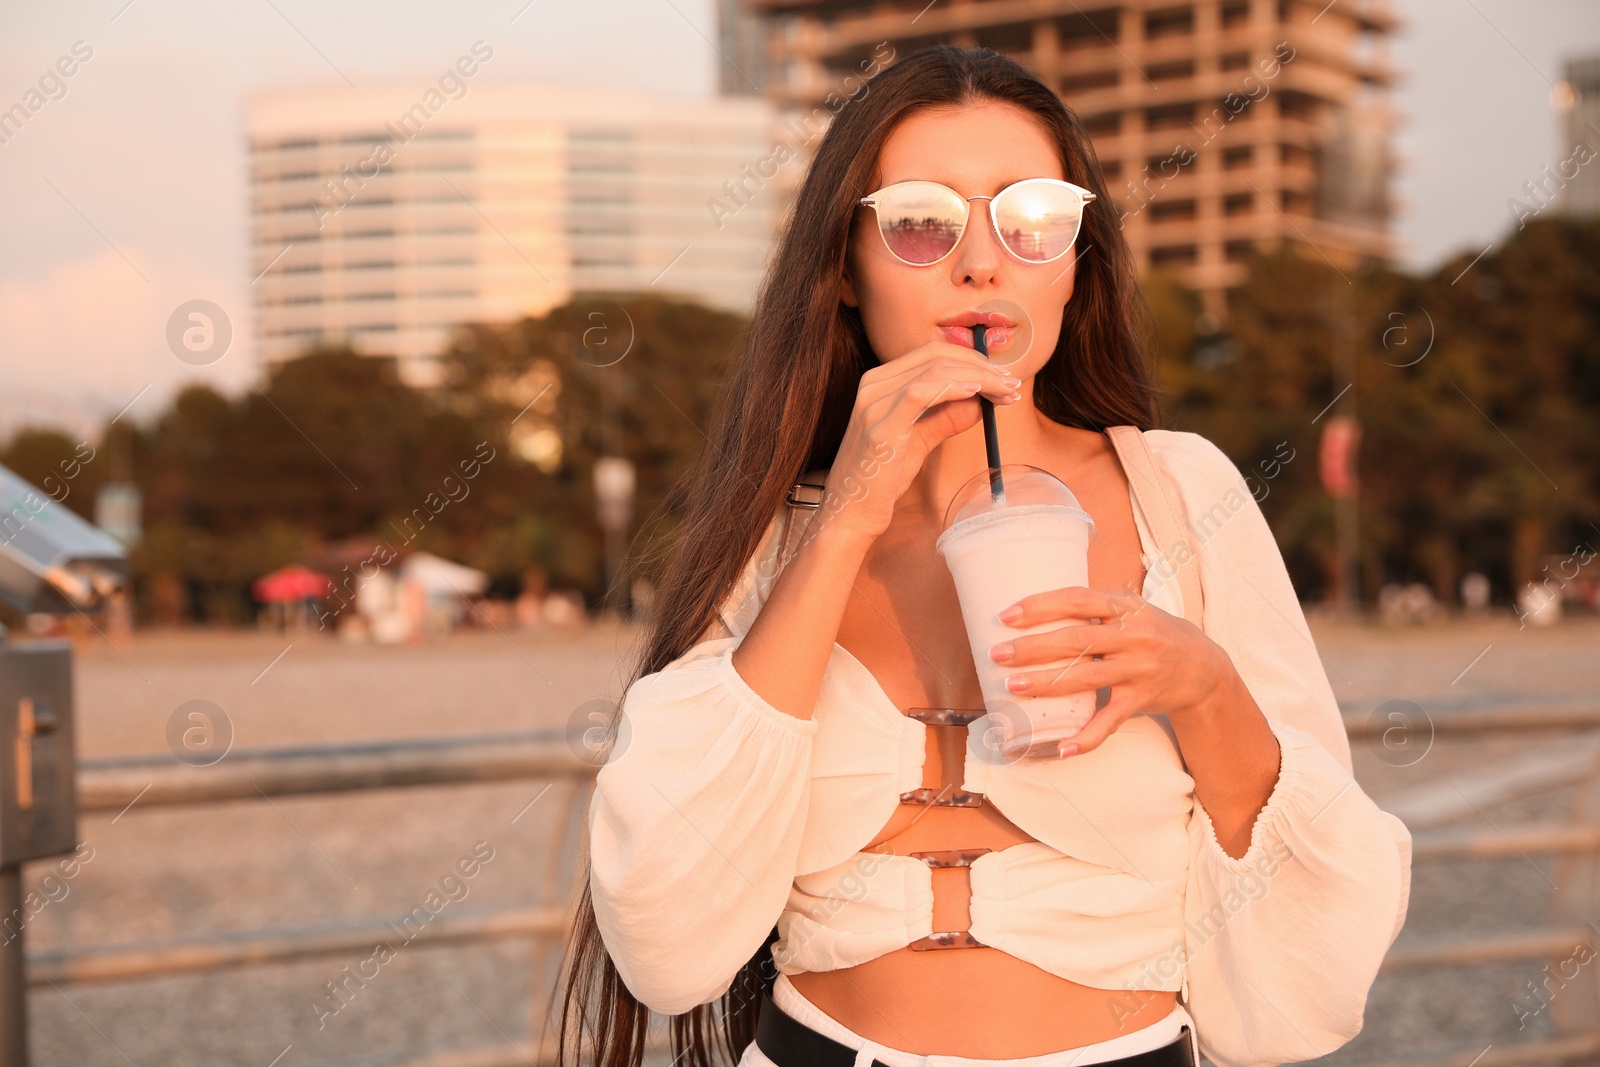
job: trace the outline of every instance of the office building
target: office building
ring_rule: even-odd
[[[379,88],[311,87],[259,92],[247,104],[256,348],[265,363],[288,359],[317,343],[349,343],[360,352],[395,356],[406,380],[421,385],[436,379],[438,355],[458,323],[507,321],[544,312],[584,293],[662,292],[741,312],[749,309],[769,249],[779,196],[745,180],[742,195],[732,199],[726,193],[773,151],[776,124],[772,107],[760,98],[716,100],[674,99],[645,94],[455,80],[453,97],[428,84]]]
[[[1387,59],[1387,43],[1397,24],[1385,0],[1203,0],[1175,5],[1168,0],[943,0],[737,0],[740,16],[761,21],[766,46],[759,66],[744,51],[723,57],[723,85],[739,79],[730,66],[759,70],[767,98],[780,108],[809,112],[888,45],[898,59],[934,43],[988,46],[1018,60],[1055,88],[1088,126],[1140,269],[1171,268],[1204,295],[1208,310],[1223,313],[1227,289],[1242,280],[1244,258],[1288,240],[1343,269],[1393,256],[1389,93],[1394,77]],[[737,45],[743,32],[729,31],[724,40]]]

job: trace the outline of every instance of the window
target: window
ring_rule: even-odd
[[[1228,147],[1223,154],[1223,167],[1228,170],[1241,168],[1250,164],[1253,154],[1252,145]]]
[[[988,27],[978,30],[975,35],[977,45],[990,48],[1002,53],[1031,51],[1033,44],[1033,23],[1028,21]]]
[[[1153,64],[1146,69],[1146,75],[1151,81],[1159,83],[1164,80],[1191,77],[1195,74],[1195,62],[1191,59],[1184,59],[1175,61]]]
[[[1145,17],[1145,37],[1154,38],[1171,35],[1193,33],[1194,14],[1192,6],[1165,9],[1149,12]]]
[[[1122,170],[1122,165],[1120,160],[1113,160],[1101,161],[1101,171],[1103,178],[1109,181],[1121,176]]]
[[[1120,72],[1114,69],[1063,76],[1060,80],[1059,85],[1060,92],[1064,94],[1114,87],[1120,83]]]
[[[610,158],[595,157],[591,158],[574,158],[569,159],[568,170],[571,174],[615,174],[631,173],[633,169],[631,159],[622,157]]]
[[[1254,197],[1252,193],[1237,193],[1227,195],[1224,199],[1223,204],[1224,216],[1235,216],[1249,213],[1253,210],[1254,202]]]
[[[1277,95],[1279,114],[1285,117],[1306,118],[1311,117],[1314,109],[1312,101],[1307,97],[1301,94],[1285,91]]]
[[[1112,111],[1083,117],[1082,121],[1086,131],[1092,136],[1114,134],[1120,132],[1122,116],[1121,112]]]
[[[1099,44],[1107,40],[1115,41],[1119,38],[1120,22],[1120,12],[1117,8],[1085,12],[1079,9],[1074,14],[1058,17],[1056,21],[1057,32],[1063,49],[1085,44]],[[912,49],[912,42],[907,42],[905,48],[907,55]],[[931,39],[928,44],[941,43],[936,39]]]
[[[1248,22],[1250,17],[1250,6],[1248,2],[1230,2],[1223,5],[1221,11],[1221,23],[1224,28],[1230,27]]]
[[[1163,155],[1150,156],[1145,163],[1145,170],[1149,174],[1169,179],[1175,177],[1182,169],[1186,155],[1178,146]]]
[[[1194,103],[1187,103],[1164,105],[1145,109],[1146,126],[1150,129],[1157,129],[1175,127],[1187,127],[1192,124],[1194,112]]]
[[[1157,267],[1195,264],[1198,259],[1197,247],[1191,243],[1182,245],[1158,246],[1150,250],[1150,263],[1153,268]]]
[[[1236,262],[1249,259],[1254,251],[1253,241],[1247,240],[1232,240],[1225,243],[1224,248],[1224,257],[1227,261]]]
[[[1280,152],[1280,161],[1287,165],[1293,165],[1310,166],[1314,165],[1315,159],[1313,151],[1306,147],[1299,145],[1282,142],[1279,146]]]
[[[1151,210],[1152,218],[1157,221],[1180,220],[1191,220],[1195,218],[1197,213],[1197,205],[1195,200],[1191,198],[1172,200],[1159,200],[1154,203]]]
[[[1245,68],[1249,66],[1249,53],[1241,51],[1222,55],[1220,59],[1220,69],[1224,71],[1231,71]]]
[[[1312,198],[1309,194],[1295,190],[1285,189],[1280,191],[1281,208],[1286,213],[1310,214]]]

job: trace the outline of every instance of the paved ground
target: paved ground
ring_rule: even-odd
[[[208,931],[237,931],[398,914],[417,906],[448,868],[482,840],[495,852],[455,907],[465,911],[529,904],[547,874],[539,861],[560,831],[561,798],[555,789],[513,824],[538,789],[508,784],[162,809],[84,817],[79,833],[96,851],[60,900],[44,907],[29,929],[30,949],[139,943]],[[586,701],[618,695],[634,632],[599,627],[585,632],[468,633],[428,646],[387,648],[245,633],[140,634],[120,652],[101,642],[83,646],[76,661],[82,756],[166,752],[168,720],[185,701],[207,699],[225,711],[238,748],[559,727]],[[533,995],[530,946],[507,941],[494,948],[405,948],[338,1014],[317,1019],[325,984],[360,957],[315,959],[247,971],[35,990],[29,1007],[39,1067],[254,1065],[381,1064],[430,1050],[487,1046],[527,1035]],[[1367,710],[1391,700],[1412,700],[1433,717],[1477,706],[1600,703],[1600,620],[1574,618],[1551,630],[1518,630],[1510,618],[1400,630],[1312,621],[1335,691],[1344,707]],[[1369,1001],[1366,1031],[1334,1057],[1339,1067],[1450,1050],[1476,1051],[1550,1035],[1561,997],[1519,1029],[1512,1002],[1533,1003],[1524,984],[1544,974],[1538,961],[1380,977]],[[1510,931],[1542,923],[1558,872],[1545,856],[1418,866],[1404,939]],[[1511,741],[1438,741],[1422,760],[1404,768],[1360,740],[1353,746],[1359,781],[1381,803],[1431,781],[1460,781],[1533,751],[1561,749],[1563,738],[1547,736]],[[1559,792],[1474,814],[1462,824],[1501,825],[1563,814],[1569,797]],[[34,863],[25,873],[36,889],[48,866]]]

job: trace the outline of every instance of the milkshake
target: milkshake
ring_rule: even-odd
[[[988,716],[988,736],[1004,761],[1056,757],[1059,743],[1076,735],[1094,712],[1097,697],[1094,688],[1064,696],[1031,696],[1010,693],[1004,678],[1021,670],[1036,671],[1052,665],[1031,664],[1024,668],[993,662],[988,653],[993,645],[1019,636],[1050,631],[1074,623],[1055,620],[1028,627],[1013,627],[998,620],[998,612],[1031,594],[1088,583],[1087,550],[1094,533],[1093,519],[1079,507],[1070,489],[1047,472],[1031,466],[1006,464],[999,469],[1003,489],[997,493],[990,469],[967,481],[951,504],[935,548],[952,572]],[[1072,661],[1066,658],[1054,666],[1063,667]]]

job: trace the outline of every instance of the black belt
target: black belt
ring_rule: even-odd
[[[762,1053],[778,1067],[853,1067],[857,1051],[812,1029],[782,1010],[767,994],[763,994],[754,1041]],[[1186,1023],[1181,1035],[1171,1043],[1160,1048],[1108,1061],[1102,1061],[1093,1067],[1193,1067],[1196,1061],[1192,1049],[1192,1033]],[[888,1067],[877,1060],[872,1060],[872,1067]]]

